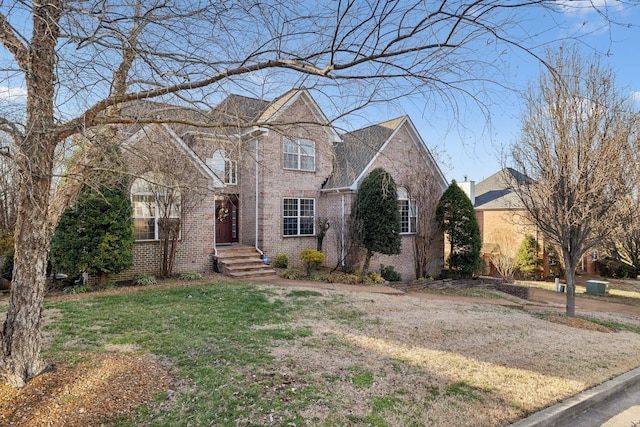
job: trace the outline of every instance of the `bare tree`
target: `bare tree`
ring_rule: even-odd
[[[505,233],[503,235],[494,237],[493,240],[497,247],[497,251],[492,252],[490,255],[490,262],[501,277],[510,282],[514,277],[516,270],[515,259],[513,255],[517,250],[518,244],[513,234]]]
[[[637,187],[619,200],[617,208],[615,212],[616,216],[613,226],[612,232],[603,243],[603,248],[616,260],[629,263],[640,271],[640,217],[637,215],[640,210],[640,199]]]
[[[154,99],[202,103],[219,100],[222,92],[232,90],[262,92],[267,85],[298,84],[324,91],[329,99],[348,97],[342,102],[353,110],[372,102],[399,99],[410,93],[424,97],[439,95],[455,107],[457,96],[468,96],[482,104],[483,83],[496,78],[501,69],[501,52],[512,49],[531,53],[540,40],[523,33],[519,14],[526,14],[530,8],[546,8],[550,14],[563,12],[553,0],[489,1],[418,1],[362,2],[349,0],[316,4],[298,2],[241,0],[236,2],[157,0],[130,0],[122,2],[55,0],[40,2],[0,1],[0,41],[11,58],[3,63],[2,85],[26,87],[26,102],[18,112],[0,117],[0,131],[12,139],[17,152],[13,156],[19,175],[15,237],[16,257],[9,309],[2,330],[0,369],[6,383],[20,387],[46,367],[41,355],[40,332],[47,253],[51,235],[64,209],[75,199],[101,152],[101,144],[91,136],[109,131],[107,125],[155,123],[162,120],[211,126],[210,120],[199,123],[180,117],[162,119],[151,111],[146,115],[122,113],[127,102]],[[81,133],[87,137],[66,168],[61,184],[52,195],[55,154],[66,139]]]
[[[416,220],[416,233],[413,240],[414,246],[415,278],[425,278],[429,276],[433,270],[432,261],[439,258],[433,255],[440,250],[440,245],[435,245],[436,239],[441,236],[441,231],[435,219],[435,212],[443,189],[434,172],[424,171],[414,171],[402,185],[409,193],[410,200],[415,201],[415,208],[417,209]]]
[[[517,186],[516,192],[530,216],[548,240],[560,248],[566,270],[567,297],[566,312],[568,316],[575,316],[575,269],[583,253],[601,242],[613,228],[614,206],[629,191],[637,176],[638,124],[639,118],[630,99],[622,96],[615,86],[615,76],[611,70],[601,65],[597,58],[582,58],[576,49],[570,48],[549,56],[555,72],[542,71],[537,87],[531,88],[525,100],[527,109],[522,120],[521,138],[512,146],[513,160],[517,169],[532,179]]]

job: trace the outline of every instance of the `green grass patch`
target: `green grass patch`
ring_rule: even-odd
[[[579,317],[592,322],[598,324],[615,331],[626,331],[635,333],[640,334],[640,327],[634,325],[621,323],[618,322],[608,321],[587,317],[579,316]]]
[[[478,393],[486,390],[471,385],[465,381],[459,381],[449,385],[445,389],[445,395],[454,396],[460,397],[463,400],[468,402],[477,401],[482,401],[482,397]]]
[[[180,395],[175,407],[154,415],[150,425],[183,425],[185,417],[179,408],[188,407],[190,425],[235,425],[236,420],[249,419],[260,420],[260,414],[277,412],[285,401],[287,407],[299,410],[307,405],[312,397],[321,394],[311,387],[289,384],[275,400],[252,375],[257,371],[271,371],[273,362],[269,350],[280,342],[308,337],[313,333],[310,328],[288,326],[294,305],[288,305],[287,299],[274,298],[274,294],[250,285],[234,283],[221,285],[207,285],[168,289],[145,289],[125,295],[103,296],[76,301],[47,303],[46,307],[56,309],[59,314],[48,328],[55,332],[47,357],[68,359],[69,363],[75,363],[74,354],[86,351],[100,351],[105,344],[131,344],[143,352],[148,352],[168,358],[175,367],[177,375],[188,380],[192,385],[187,392]],[[285,424],[302,422],[293,415],[281,421]],[[136,418],[150,417],[152,415],[137,414]],[[125,420],[118,420],[118,425],[128,425]]]
[[[368,388],[372,386],[374,382],[374,377],[372,372],[362,368],[355,366],[349,369],[352,375],[351,380],[352,384],[357,388]]]
[[[393,411],[403,402],[400,398],[393,396],[373,396],[371,400],[372,407],[374,411]]]

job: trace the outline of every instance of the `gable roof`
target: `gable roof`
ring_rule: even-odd
[[[210,111],[209,115],[213,120],[221,122],[229,122],[240,121],[244,123],[254,122],[265,110],[271,102],[264,100],[249,97],[235,94],[231,94]]]
[[[474,208],[482,210],[489,209],[523,209],[522,204],[514,190],[514,184],[522,184],[529,180],[527,176],[511,168],[507,167],[497,172],[479,183],[475,187],[475,204]]]
[[[324,113],[305,87],[293,89],[272,101],[264,110],[258,118],[258,124],[267,123],[271,123],[290,124],[285,120],[279,121],[281,115],[285,113],[287,109],[300,99],[309,109],[314,118],[314,122],[322,125],[330,140],[333,143],[340,141],[340,137]]]
[[[153,130],[166,132],[169,137],[169,140],[180,150],[184,153],[189,160],[209,181],[210,185],[214,188],[219,188],[224,187],[224,183],[222,181],[195,153],[175,132],[168,124],[147,124],[140,127],[140,129],[123,142],[125,146],[133,146],[142,139],[147,138],[149,134],[153,134],[152,128]]]
[[[413,136],[412,140],[425,155],[436,171],[444,190],[446,186],[446,179],[423,141],[408,116],[402,116],[397,118],[347,133],[342,136],[342,142],[335,145],[335,162],[334,171],[323,187],[323,189],[343,189],[356,190],[360,182],[373,163],[389,142],[402,126],[408,126],[410,132]]]

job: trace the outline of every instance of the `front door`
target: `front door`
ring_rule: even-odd
[[[216,240],[216,244],[229,244],[234,242],[238,242],[238,200],[237,196],[229,196],[222,200],[216,200],[215,205]]]

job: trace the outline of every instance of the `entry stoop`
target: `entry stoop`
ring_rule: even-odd
[[[257,250],[253,247],[249,246],[234,245],[230,246],[217,247],[218,264],[223,274],[237,278],[244,278],[270,276],[276,275],[275,271],[267,265],[265,265]]]

